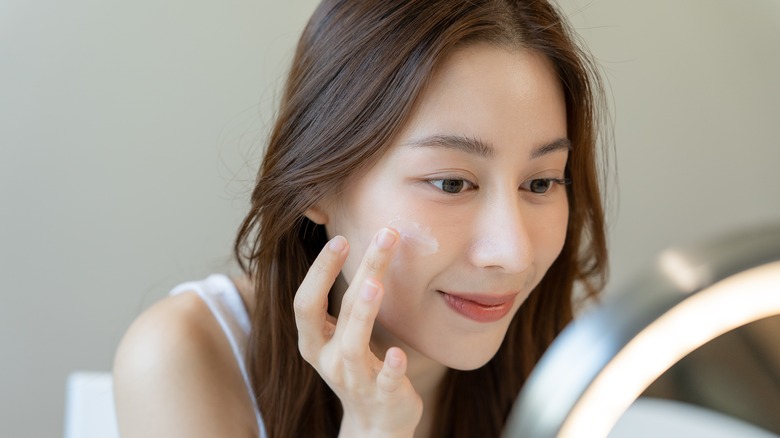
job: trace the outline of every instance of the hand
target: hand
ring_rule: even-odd
[[[369,347],[372,329],[383,295],[381,280],[399,239],[398,232],[385,227],[375,236],[343,298],[338,320],[327,314],[328,293],[339,273],[348,253],[348,245],[345,238],[337,236],[328,243],[312,265],[296,294],[294,304],[300,351],[304,359],[311,364],[339,398],[345,411],[339,436],[366,436],[411,437],[422,415],[422,401],[406,376],[407,358],[401,348],[391,347],[385,354],[384,362],[375,356]]]

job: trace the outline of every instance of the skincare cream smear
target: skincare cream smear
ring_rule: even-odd
[[[398,231],[400,235],[402,243],[406,244],[422,255],[431,255],[438,252],[439,242],[432,236],[430,227],[424,227],[416,222],[405,220],[399,218],[389,222],[388,225]]]

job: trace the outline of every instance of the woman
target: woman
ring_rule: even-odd
[[[606,248],[595,155],[598,83],[558,13],[544,0],[325,1],[320,4],[301,37],[247,216],[240,229],[234,248],[246,278],[229,280],[222,276],[176,288],[173,296],[152,307],[133,324],[117,353],[115,373],[118,420],[124,436],[498,436],[520,387],[546,347],[572,317],[572,292],[577,282],[589,296],[599,292],[606,270]]]

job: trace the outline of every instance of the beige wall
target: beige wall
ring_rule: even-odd
[[[573,0],[566,2],[577,26],[603,67],[612,94],[615,128],[616,164],[619,181],[611,211],[612,289],[618,288],[666,246],[692,242],[736,228],[780,220],[780,80],[780,2],[773,0],[730,1],[726,0],[656,0],[649,2],[610,0]]]
[[[257,148],[294,43],[315,1],[194,2],[141,0],[132,2],[6,0],[0,4],[0,290],[0,436],[56,436],[61,435],[65,377],[73,370],[110,369],[114,346],[133,317],[177,282],[232,268],[228,257],[232,236],[243,211],[259,154]],[[694,240],[737,227],[780,219],[780,116],[780,4],[775,0],[730,1],[720,0],[672,1],[569,0],[561,2],[603,66],[612,92],[619,190],[612,189],[611,234],[615,285],[625,281],[666,245]]]

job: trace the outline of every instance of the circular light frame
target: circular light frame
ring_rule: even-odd
[[[595,306],[571,323],[552,344],[530,376],[515,404],[504,432],[505,437],[519,436],[537,438],[605,437],[632,402],[661,374],[693,350],[728,331],[757,320],[780,314],[780,224],[731,235],[707,244],[666,251],[659,257],[657,265],[635,281],[630,287]]]

